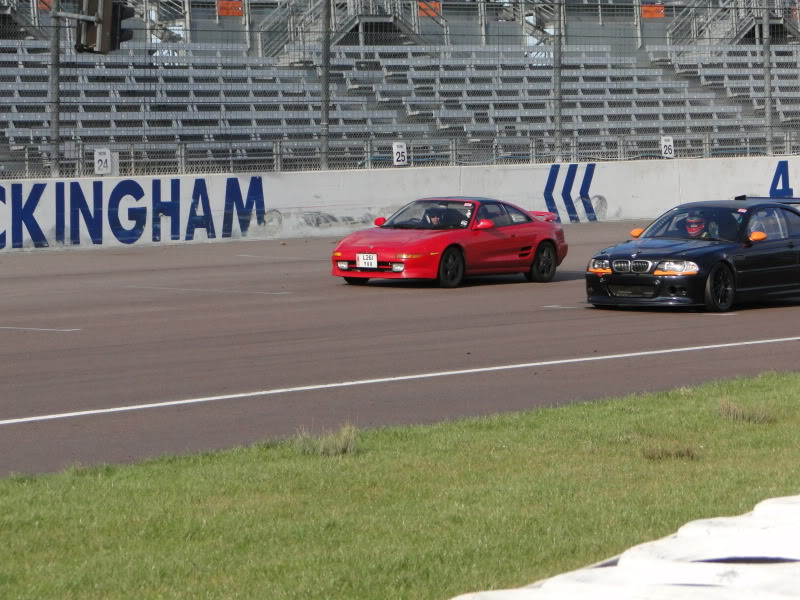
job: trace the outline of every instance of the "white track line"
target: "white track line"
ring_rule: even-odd
[[[8,425],[95,415],[204,403],[289,393],[385,383],[459,375],[528,368],[650,356],[688,352],[800,341],[800,336],[677,348],[637,352],[535,362],[438,372],[350,381],[257,391],[251,392],[127,406],[18,418],[14,419],[0,420],[0,425]]]
[[[5,330],[33,331],[48,332],[69,332],[82,331],[82,329],[58,329],[42,328],[22,327],[0,326],[0,329]]]
[[[310,258],[287,256],[285,257],[279,256],[253,255],[236,255],[237,257],[250,258],[264,259],[269,260],[285,260],[308,261],[323,261],[328,262],[329,259]]]
[[[542,308],[555,309],[573,309],[578,308],[573,306],[555,305],[543,305]]]
[[[213,289],[187,288],[161,287],[151,286],[123,286],[130,289],[164,290],[169,291],[207,292],[218,293],[245,294],[268,295],[284,295],[292,293],[290,292],[268,292],[246,291],[235,290]]]

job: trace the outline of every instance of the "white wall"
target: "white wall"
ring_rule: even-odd
[[[506,200],[532,210],[556,209],[563,222],[653,218],[675,205],[690,201],[725,198],[740,194],[770,195],[770,190],[787,192],[792,176],[800,178],[800,157],[746,158],[469,167],[410,168],[349,171],[194,176],[0,181],[0,250],[79,245],[83,247],[203,242],[242,238],[241,215],[248,238],[262,238],[337,235],[370,225],[375,216],[385,216],[414,198],[441,195],[487,196]]]

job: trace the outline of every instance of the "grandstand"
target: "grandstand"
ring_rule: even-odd
[[[658,158],[660,136],[673,136],[678,157],[796,153],[800,147],[800,88],[798,11],[793,1],[689,0],[647,4],[639,0],[517,0],[510,2],[446,0],[332,0],[328,168],[375,168],[391,165],[391,142],[405,140],[413,165],[489,164]],[[128,0],[136,8],[136,38],[108,56],[74,52],[74,24],[62,27],[59,109],[61,127],[60,162],[64,175],[91,174],[94,148],[109,148],[118,154],[121,174],[304,170],[320,168],[322,40],[322,0]],[[48,173],[51,160],[50,39],[52,35],[49,0],[0,0],[0,68],[2,177],[33,177]],[[67,0],[61,6],[77,11]]]

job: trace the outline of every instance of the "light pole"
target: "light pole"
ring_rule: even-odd
[[[50,135],[51,155],[51,176],[55,178],[60,177],[60,27],[61,19],[59,14],[60,6],[60,0],[53,0],[51,7],[51,21],[53,30],[50,42],[49,95],[51,131]]]
[[[331,0],[322,0],[323,4],[322,11],[322,24],[323,28],[322,49],[321,97],[320,142],[320,159],[321,169],[328,170],[329,136],[330,68],[331,22],[331,8],[330,4]]]

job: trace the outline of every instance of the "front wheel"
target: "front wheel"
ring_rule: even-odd
[[[552,244],[545,242],[540,245],[537,250],[534,259],[530,268],[525,274],[527,280],[533,282],[548,282],[552,280],[555,274],[557,259],[555,249]]]
[[[369,278],[348,277],[344,277],[344,279],[348,284],[353,285],[364,285],[368,282]]]
[[[445,250],[441,258],[437,280],[441,288],[454,288],[459,286],[462,281],[465,269],[463,255],[457,248],[450,248]]]
[[[706,309],[712,312],[726,312],[733,306],[735,293],[735,288],[733,274],[730,268],[723,263],[717,263],[712,269],[706,281],[704,298]]]

